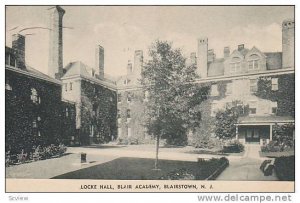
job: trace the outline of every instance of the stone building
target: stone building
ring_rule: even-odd
[[[30,151],[33,144],[36,145],[58,144],[58,142],[62,142],[68,145],[69,139],[74,132],[75,127],[72,115],[75,113],[75,105],[61,100],[61,82],[42,73],[27,65],[25,59],[25,36],[18,34],[13,35],[12,47],[5,47],[5,114],[6,112],[5,124],[6,150],[9,150],[13,153],[20,153],[22,148],[26,151]]]
[[[294,52],[294,20],[285,20],[282,25],[282,52],[263,52],[255,47],[247,48],[242,44],[231,52],[229,47],[224,47],[224,54],[221,58],[217,58],[213,49],[208,49],[209,45],[208,41],[205,37],[198,39],[198,48],[197,53],[191,53],[190,62],[197,64],[197,72],[200,77],[195,83],[195,85],[204,85],[210,87],[210,95],[208,99],[201,104],[202,117],[202,122],[201,127],[192,134],[189,135],[190,143],[198,137],[207,134],[209,136],[214,133],[212,127],[212,120],[215,116],[216,112],[236,103],[239,105],[248,107],[248,111],[241,117],[236,125],[236,138],[242,142],[253,142],[258,143],[269,142],[272,138],[272,127],[277,124],[281,124],[294,123],[295,109],[295,81]],[[135,79],[139,76],[133,76],[132,63],[128,62],[127,75],[119,78],[117,82],[118,88],[118,137],[143,140],[147,134],[145,127],[145,118],[143,117],[145,110],[143,103],[146,102],[145,96]]]

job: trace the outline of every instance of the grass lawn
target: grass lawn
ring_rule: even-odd
[[[219,165],[218,159],[213,160],[212,162],[202,163],[201,165],[196,162],[181,161],[165,160],[159,160],[159,168],[162,170],[153,170],[154,166],[154,159],[140,158],[128,158],[123,157],[101,164],[93,166],[64,174],[54,177],[54,179],[99,179],[122,180],[159,180],[163,176],[165,176],[177,170],[185,169],[188,173],[192,174],[199,180],[203,180],[213,173]]]

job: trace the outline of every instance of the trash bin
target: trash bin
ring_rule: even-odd
[[[86,153],[81,153],[81,163],[86,163]]]

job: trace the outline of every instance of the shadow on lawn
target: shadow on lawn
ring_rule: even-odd
[[[122,157],[105,163],[71,172],[54,177],[51,179],[98,179],[121,180],[157,180],[162,179],[177,170],[184,170],[189,173],[194,175],[195,179],[199,180],[203,180],[210,176],[212,172],[212,165],[208,165],[202,164],[200,165],[196,162],[181,161],[165,160],[159,160],[159,168],[162,170],[153,170],[154,166],[154,159],[140,158],[128,158]]]

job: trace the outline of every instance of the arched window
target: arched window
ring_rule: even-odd
[[[259,62],[260,58],[257,54],[253,54],[249,56],[248,61],[248,70],[251,71],[255,70],[259,70]]]
[[[37,104],[41,102],[40,98],[39,98],[37,90],[35,88],[31,88],[31,99],[33,103]]]
[[[236,73],[240,73],[241,71],[241,59],[239,57],[236,57],[232,58],[232,59],[230,63],[230,72],[234,74]]]

